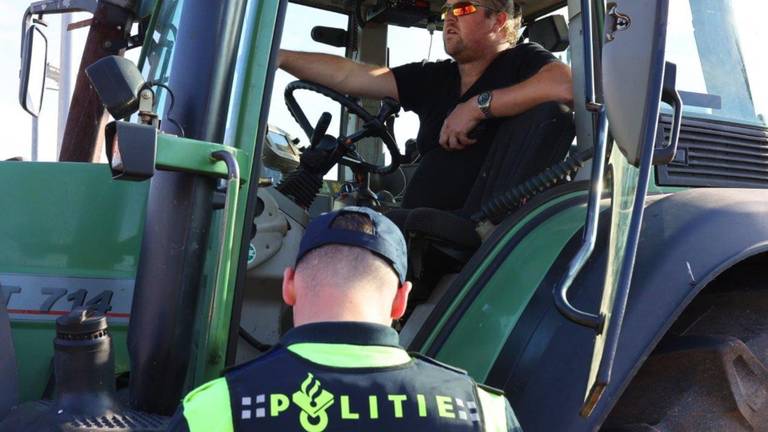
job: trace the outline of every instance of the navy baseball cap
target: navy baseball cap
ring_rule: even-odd
[[[359,247],[366,249],[377,255],[389,263],[393,268],[398,277],[401,284],[405,281],[407,266],[407,250],[405,240],[399,228],[387,217],[369,208],[352,206],[324,214],[316,218],[308,225],[301,241],[299,251],[295,262],[296,264],[309,252],[317,248],[327,245],[335,244]],[[356,213],[365,215],[370,219],[374,227],[374,234],[340,228],[331,228],[333,222],[340,214]]]

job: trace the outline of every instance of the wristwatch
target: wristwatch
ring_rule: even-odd
[[[480,93],[477,97],[477,103],[478,107],[484,115],[486,119],[494,118],[490,110],[490,106],[492,99],[492,91],[485,91],[487,92]]]

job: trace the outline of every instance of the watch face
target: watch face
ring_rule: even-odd
[[[490,99],[490,93],[488,92],[484,92],[477,96],[478,97],[477,101],[479,105],[487,105]]]

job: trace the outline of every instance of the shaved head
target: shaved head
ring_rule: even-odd
[[[320,287],[333,287],[344,290],[355,289],[381,289],[387,287],[396,288],[399,284],[398,277],[390,265],[383,259],[368,250],[359,247],[339,245],[327,245],[309,252],[296,267],[296,282],[309,289],[314,289]]]
[[[342,285],[359,288],[370,287],[374,288],[379,287],[386,281],[392,281],[387,286],[398,287],[397,275],[389,264],[385,260],[366,249],[358,247],[333,244],[321,247],[310,252],[302,258],[296,268],[297,281],[308,287],[316,286],[337,286]],[[363,214],[355,213],[340,214],[331,224],[331,228],[362,232],[371,235],[375,233],[375,228],[371,220]]]
[[[294,306],[294,319],[296,326],[307,322],[320,321],[355,320],[388,323],[402,315],[410,288],[410,282],[401,283],[398,276],[391,264],[379,255],[361,247],[336,244],[330,244],[311,250],[301,258],[294,269],[287,269],[284,278],[283,296],[287,304]],[[375,234],[375,228],[371,219],[364,214],[356,213],[343,213],[334,219],[331,228],[336,229]]]

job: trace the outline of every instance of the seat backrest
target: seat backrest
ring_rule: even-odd
[[[568,27],[564,16],[560,15],[550,15],[550,16],[540,19],[528,25],[523,35],[528,37],[529,41],[538,43],[547,50],[551,52],[560,52],[565,50],[569,45]]]
[[[16,364],[15,353],[11,336],[11,331],[9,317],[6,307],[0,296],[0,383],[2,383],[2,387],[0,387],[0,421],[4,418],[10,409],[18,403],[17,365]]]
[[[504,120],[499,127],[493,140],[486,160],[461,212],[464,215],[471,215],[479,210],[480,206],[492,198],[525,181],[564,159],[575,137],[575,130],[572,113],[563,105],[555,103],[546,103],[535,107],[517,116]]]

